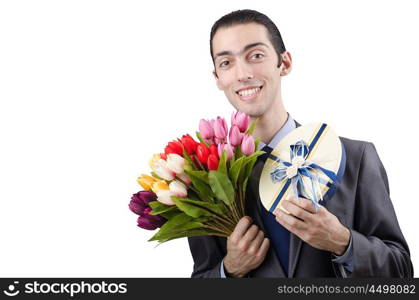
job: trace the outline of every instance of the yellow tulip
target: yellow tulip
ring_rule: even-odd
[[[137,179],[137,181],[146,191],[150,191],[151,189],[152,184],[158,180],[155,178],[145,174],[141,174]]]
[[[161,190],[169,190],[169,187],[165,180],[160,180],[155,182],[154,182],[151,187],[152,191],[155,193],[156,193]]]
[[[154,165],[157,160],[161,159],[161,155],[159,154],[153,154],[152,158],[149,160],[149,164],[152,169],[154,169]]]

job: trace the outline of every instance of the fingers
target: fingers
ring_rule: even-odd
[[[283,212],[282,210],[276,209],[274,212],[277,222],[278,222],[282,225],[288,230],[294,233],[297,233],[297,231],[306,230],[307,226],[304,221],[301,220],[292,215],[289,215]]]
[[[258,226],[252,223],[252,219],[246,215],[239,221],[230,237],[230,241],[234,244],[238,246],[242,251],[248,251],[249,254],[254,255],[258,252],[263,242],[265,234],[262,230],[260,230]]]
[[[262,244],[264,239],[264,233],[262,230],[258,230],[256,235],[253,241],[252,240],[248,249],[248,253],[251,254],[255,255],[258,251]]]
[[[230,236],[230,239],[236,243],[238,243],[246,233],[248,229],[252,224],[252,219],[248,216],[244,216],[246,217],[241,218],[237,224],[233,232]]]
[[[311,220],[313,215],[311,212],[300,206],[295,203],[294,201],[285,200],[281,202],[281,204],[284,208],[284,209],[292,215],[302,220],[307,221]],[[312,205],[311,203],[310,201],[310,205]]]
[[[264,257],[266,254],[269,248],[270,243],[269,239],[265,238],[264,237],[261,247],[260,246],[259,250],[256,254],[257,257]]]
[[[306,211],[311,213],[314,214],[317,212],[313,204],[310,200],[303,198],[299,198],[293,197],[295,198],[290,198],[289,201],[293,204],[301,208]]]
[[[247,216],[240,219],[233,232],[227,240],[227,253],[224,260],[224,266],[228,273],[234,277],[242,277],[250,271],[258,267],[263,261],[269,248],[269,240],[265,236],[264,232],[258,228],[258,226],[252,223],[252,219]]]

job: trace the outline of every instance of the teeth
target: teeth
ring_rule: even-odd
[[[240,96],[249,96],[254,94],[260,91],[260,88],[258,87],[256,88],[244,90],[238,92]]]

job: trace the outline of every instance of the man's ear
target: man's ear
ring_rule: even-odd
[[[290,52],[286,51],[281,54],[282,59],[282,63],[280,67],[280,75],[283,76],[284,76],[291,72],[292,68],[292,58]]]
[[[216,81],[216,84],[219,90],[223,90],[219,81],[219,79],[215,71],[215,70],[212,72],[214,77]]]

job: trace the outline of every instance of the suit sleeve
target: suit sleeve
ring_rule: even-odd
[[[191,275],[192,278],[221,278],[221,264],[223,260],[225,255],[223,251],[222,243],[218,237],[210,236],[198,236],[194,237],[189,237],[188,240],[190,249],[194,262],[193,271]]]
[[[355,203],[354,227],[351,231],[353,243],[354,267],[352,277],[413,277],[413,267],[410,258],[409,249],[401,231],[389,194],[389,186],[386,172],[384,168],[373,144],[366,142],[358,176],[358,184]]]

